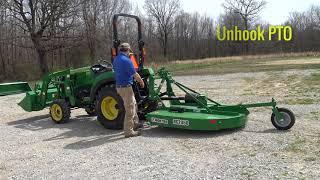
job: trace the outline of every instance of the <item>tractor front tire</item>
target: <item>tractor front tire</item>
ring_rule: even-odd
[[[291,128],[295,123],[295,116],[293,112],[288,109],[284,108],[277,108],[279,112],[283,117],[282,119],[277,119],[277,118],[273,112],[271,116],[271,121],[274,127],[279,130],[287,130]]]
[[[69,121],[70,119],[70,115],[71,113],[69,105],[66,101],[67,100],[61,99],[57,99],[53,101],[50,107],[50,114],[51,118],[54,122],[58,124],[63,123],[65,123]]]
[[[106,86],[99,91],[96,100],[96,107],[97,119],[105,128],[118,130],[123,128],[123,124],[125,116],[125,110],[122,98],[119,96],[116,90],[113,86]]]

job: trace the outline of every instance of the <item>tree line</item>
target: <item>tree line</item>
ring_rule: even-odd
[[[48,72],[68,67],[79,67],[96,63],[99,60],[109,60],[112,43],[112,16],[117,13],[126,13],[138,15],[141,19],[143,24],[143,36],[147,49],[147,62],[156,62],[213,57],[256,54],[315,51],[320,51],[320,5],[312,5],[306,12],[292,12],[286,20],[283,25],[290,25],[293,30],[293,40],[288,42],[275,40],[258,42],[248,41],[218,41],[216,37],[216,30],[218,25],[230,28],[237,26],[241,29],[246,30],[253,29],[258,25],[265,29],[271,25],[259,19],[260,12],[269,4],[262,0],[226,0],[222,5],[226,11],[215,19],[207,15],[196,13],[185,12],[178,0],[145,0],[143,7],[136,7],[130,0],[1,0],[0,5],[0,81],[7,79],[36,79]],[[119,39],[131,43],[135,50],[137,46],[137,30],[135,21],[128,19],[119,19]]]

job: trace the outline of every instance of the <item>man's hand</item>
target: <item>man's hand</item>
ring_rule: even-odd
[[[136,73],[135,75],[134,73],[134,78],[137,82],[138,80],[138,82],[141,87],[142,88],[146,87],[145,86],[144,82],[138,73]]]

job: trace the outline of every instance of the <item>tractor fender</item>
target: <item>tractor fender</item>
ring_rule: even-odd
[[[94,101],[97,94],[100,89],[106,85],[115,84],[115,79],[113,78],[108,78],[104,79],[95,84],[91,89],[90,94],[90,100],[93,102]]]

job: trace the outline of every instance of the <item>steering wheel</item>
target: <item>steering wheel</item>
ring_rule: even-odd
[[[99,62],[100,65],[106,68],[112,68],[113,66],[111,62],[110,64],[110,62],[106,60],[103,60]]]

